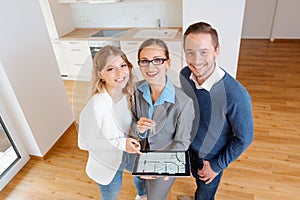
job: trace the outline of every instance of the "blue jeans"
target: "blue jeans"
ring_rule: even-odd
[[[204,183],[206,182],[199,179],[199,175],[197,173],[198,169],[202,169],[203,167],[203,159],[199,158],[198,154],[196,152],[190,151],[191,169],[192,174],[194,177],[196,181],[197,187],[195,194],[195,200],[214,200],[215,195],[219,185],[223,172],[222,170],[214,179],[211,183],[207,184]]]
[[[147,190],[146,181],[145,179],[142,179],[138,176],[134,176],[134,184],[137,190],[137,194],[140,196],[143,196],[147,194]]]
[[[102,185],[98,183],[99,189],[100,187],[101,196],[101,200],[117,200],[118,195],[120,191],[122,183],[122,177],[123,171],[119,170],[118,170],[113,179],[108,185]]]
[[[101,196],[101,200],[116,200],[120,191],[122,183],[122,178],[123,170],[126,169],[130,171],[133,167],[133,162],[135,158],[135,155],[133,154],[129,154],[123,151],[122,162],[112,181],[107,185],[102,185],[98,183],[99,189],[100,187]]]
[[[221,177],[223,172],[220,172],[214,179],[211,183],[207,184],[204,183],[206,182],[199,180],[201,179],[196,178],[197,188],[195,194],[195,200],[213,200],[215,199],[215,195],[219,185]]]

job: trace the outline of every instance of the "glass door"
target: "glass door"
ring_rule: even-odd
[[[10,168],[12,166],[18,161],[21,157],[12,140],[0,115],[0,177],[3,177],[5,174]]]
[[[0,192],[5,186],[15,175],[26,163],[29,159],[29,155],[25,152],[23,148],[19,142],[16,136],[16,134],[11,126],[11,124],[6,120],[5,122],[4,120],[0,114]]]

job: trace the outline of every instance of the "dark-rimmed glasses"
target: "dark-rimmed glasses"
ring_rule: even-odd
[[[145,67],[149,66],[150,62],[151,63],[156,66],[157,65],[162,65],[165,61],[169,60],[166,58],[156,58],[152,60],[148,60],[144,59],[138,61],[138,65],[141,67]]]

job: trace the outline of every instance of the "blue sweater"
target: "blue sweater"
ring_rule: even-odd
[[[225,72],[224,76],[221,80],[214,84],[210,92],[203,89],[196,89],[195,84],[192,80],[189,79],[191,73],[190,68],[186,67],[181,70],[181,75],[180,79],[183,90],[199,104],[194,107],[199,109],[197,118],[199,123],[194,123],[195,136],[191,146],[192,149],[198,153],[200,159],[209,160],[212,168],[217,173],[225,169],[228,165],[239,157],[246,148],[250,145],[253,140],[254,134],[251,99],[247,91],[240,83]]]

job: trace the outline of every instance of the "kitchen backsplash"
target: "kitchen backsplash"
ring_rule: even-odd
[[[80,3],[70,4],[72,14],[75,26],[75,27],[80,28],[117,27],[157,27],[159,18],[162,27],[182,27],[182,0],[125,0],[119,3],[97,4]]]

